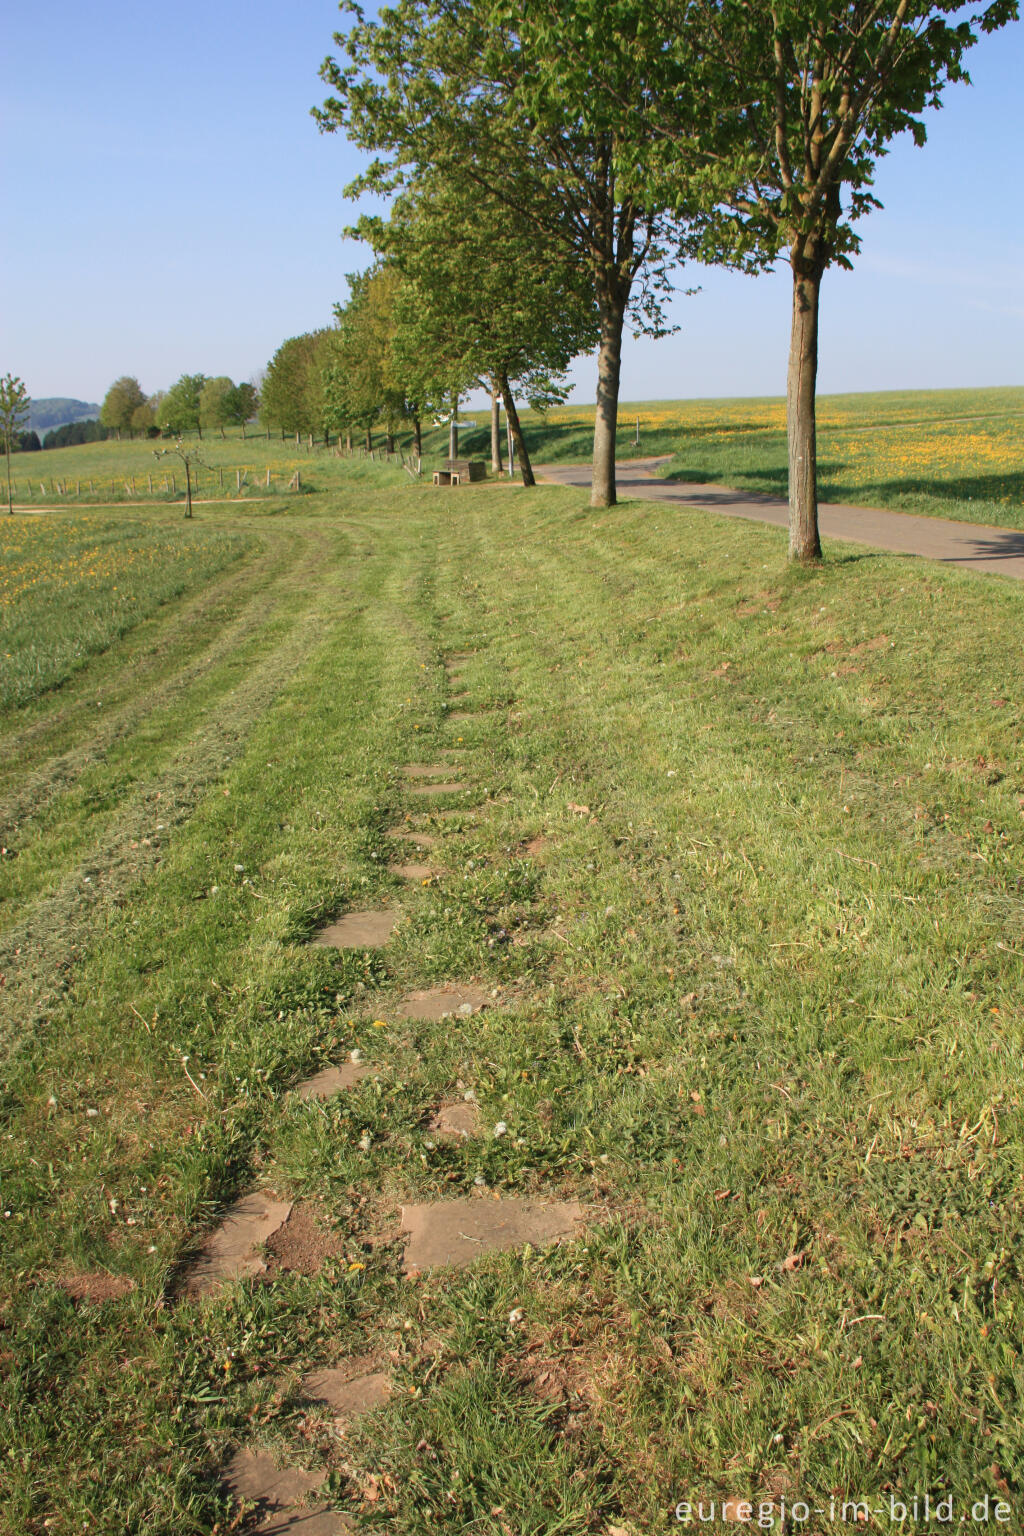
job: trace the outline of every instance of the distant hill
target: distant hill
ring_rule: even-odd
[[[100,405],[71,398],[52,397],[40,399],[32,399],[29,425],[29,429],[42,433],[67,423],[99,417]]]

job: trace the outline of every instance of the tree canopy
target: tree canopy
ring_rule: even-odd
[[[325,338],[328,334],[327,328],[288,339],[277,350],[267,366],[260,398],[260,415],[263,422],[284,432],[319,433],[325,429],[325,404],[322,375],[325,362]]]
[[[157,411],[157,421],[162,430],[179,436],[188,432],[196,432],[202,437],[201,401],[203,389],[207,381],[205,374],[183,374],[161,399]]]
[[[100,418],[103,425],[116,432],[119,438],[121,431],[131,431],[133,413],[146,402],[146,397],[137,379],[132,376],[123,376],[115,381],[108,390],[101,407]]]

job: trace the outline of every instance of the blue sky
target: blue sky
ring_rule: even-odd
[[[114,0],[97,10],[58,0],[9,9],[5,22],[4,157],[0,372],[15,371],[37,397],[60,394],[99,400],[115,376],[133,372],[148,391],[168,385],[184,370],[249,378],[287,337],[330,321],[332,303],[345,295],[344,274],[366,260],[361,248],[339,238],[352,213],[341,192],[360,160],[343,138],[320,135],[308,111],[325,94],[317,73],[339,19],[334,0],[183,1],[168,9]],[[1024,384],[1024,133],[1019,106],[1024,67],[1024,29],[1019,23],[979,44],[970,58],[974,87],[952,89],[942,112],[931,115],[926,149],[899,142],[880,166],[876,190],[886,207],[862,224],[864,248],[854,273],[829,272],[823,288],[820,388],[824,391]],[[789,312],[788,272],[749,279],[712,270],[684,275],[701,293],[672,302],[679,333],[658,342],[628,341],[624,353],[623,399],[775,394],[784,391]],[[583,358],[573,368],[578,402],[593,400],[593,363]]]

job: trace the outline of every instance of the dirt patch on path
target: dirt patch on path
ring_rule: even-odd
[[[344,1243],[321,1225],[317,1218],[315,1207],[308,1203],[299,1203],[293,1207],[288,1218],[266,1241],[267,1258],[265,1267],[268,1278],[281,1271],[310,1275],[318,1272],[328,1260],[343,1256],[345,1251]]]

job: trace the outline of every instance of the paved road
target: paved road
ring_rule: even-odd
[[[876,509],[822,503],[818,510],[822,537],[868,545],[878,549],[919,556],[1024,580],[1024,531],[1013,530]],[[788,504],[781,499],[713,484],[691,484],[658,478],[655,472],[666,457],[621,462],[616,467],[619,498],[664,501],[694,510],[788,526]],[[563,484],[590,487],[590,465],[536,465],[537,477]]]

